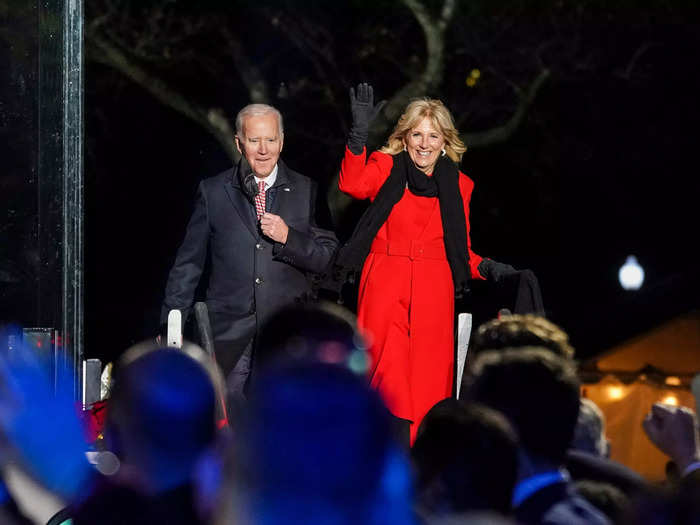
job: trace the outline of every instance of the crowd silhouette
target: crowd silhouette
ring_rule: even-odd
[[[651,407],[642,430],[669,459],[668,479],[662,484],[648,482],[628,468],[611,460],[602,412],[589,400],[581,398],[575,353],[564,330],[537,315],[504,315],[481,326],[474,334],[459,399],[447,398],[435,404],[422,421],[412,448],[406,446],[382,400],[366,381],[367,354],[353,316],[338,306],[322,303],[286,307],[271,318],[262,338],[247,402],[227,403],[223,378],[211,356],[192,343],[176,350],[148,342],[126,350],[114,368],[105,424],[97,441],[88,442],[70,391],[54,390],[44,368],[31,349],[5,343],[0,358],[0,463],[17,465],[66,504],[48,523],[97,524],[400,524],[507,523],[538,524],[694,524],[700,522],[700,448],[697,418],[691,409],[657,404]],[[10,525],[32,523],[15,502],[17,495],[0,479],[0,523]]]

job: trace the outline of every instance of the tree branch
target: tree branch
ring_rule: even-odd
[[[469,147],[482,147],[489,146],[505,142],[510,138],[519,127],[533,102],[539,90],[550,75],[549,69],[543,69],[530,85],[527,91],[521,98],[518,106],[514,113],[505,124],[481,132],[471,133],[464,133],[460,135],[461,140]]]
[[[322,83],[328,86],[338,83],[345,84],[345,80],[342,71],[338,68],[336,59],[333,53],[332,34],[320,27],[308,22],[303,18],[296,19],[292,14],[286,15],[280,12],[268,12],[271,24],[279,29],[300,52],[308,59]],[[340,128],[346,133],[348,128],[345,116],[347,109],[344,104],[345,98],[341,104],[336,98],[332,89],[324,89],[323,92],[337,118]]]
[[[423,95],[439,86],[443,81],[444,60],[445,32],[454,15],[456,0],[445,0],[440,17],[436,19],[432,17],[424,5],[418,0],[403,0],[404,5],[410,10],[423,30],[426,46],[425,66],[421,74],[416,78],[411,80],[392,96],[388,103],[384,112],[388,121],[392,122],[397,119],[410,99]]]
[[[642,56],[650,49],[659,45],[658,43],[650,42],[645,42],[637,48],[632,57],[627,65],[623,70],[616,73],[617,76],[625,80],[630,80],[633,72],[638,62]]]
[[[402,0],[404,4],[411,12],[418,22],[423,32],[426,45],[425,65],[422,72],[415,78],[409,81],[390,98],[382,114],[376,120],[374,126],[370,131],[370,144],[378,144],[384,138],[391,126],[399,117],[410,100],[422,96],[436,89],[443,82],[444,66],[445,32],[454,16],[456,4],[456,0],[445,0],[438,18],[434,18],[420,0]]]
[[[205,108],[193,102],[152,73],[148,72],[122,50],[93,31],[87,31],[86,36],[94,47],[91,58],[118,71],[153,95],[158,101],[184,115],[203,127],[217,139],[231,160],[236,163],[240,157],[235,145],[235,133],[224,113],[220,108]]]
[[[267,83],[262,73],[258,67],[252,64],[248,57],[243,51],[243,47],[240,42],[225,25],[221,30],[227,41],[229,50],[235,66],[240,75],[242,81],[249,92],[250,100],[255,103],[269,103],[269,91]]]
[[[423,31],[426,45],[426,52],[425,65],[422,72],[392,95],[383,111],[374,122],[370,130],[369,145],[377,145],[384,139],[392,125],[399,117],[410,100],[422,96],[435,89],[442,83],[444,70],[445,31],[454,17],[456,0],[444,0],[439,18],[434,18],[420,0],[402,0],[404,4],[413,14]],[[342,216],[352,200],[338,189],[337,174],[329,187],[328,196],[329,205],[335,221]]]

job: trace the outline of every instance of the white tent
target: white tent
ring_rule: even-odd
[[[584,386],[581,393],[598,404],[606,416],[607,434],[611,443],[611,457],[625,464],[651,480],[662,480],[665,475],[665,466],[668,458],[659,452],[648,440],[640,425],[654,402],[662,402],[695,408],[696,403],[690,390],[690,383],[694,375],[700,373],[700,312],[691,312],[660,325],[617,346],[583,367]]]

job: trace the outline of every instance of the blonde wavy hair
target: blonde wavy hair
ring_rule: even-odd
[[[425,117],[429,117],[434,125],[442,134],[445,140],[445,150],[448,157],[458,164],[461,160],[462,156],[467,149],[464,143],[459,139],[459,133],[455,127],[453,118],[450,112],[440,100],[424,98],[412,101],[406,108],[386,143],[380,150],[385,153],[395,155],[404,149],[405,139],[408,133],[419,124]]]

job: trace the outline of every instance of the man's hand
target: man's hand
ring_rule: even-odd
[[[684,407],[677,407],[659,403],[655,403],[646,417],[642,425],[645,432],[652,443],[675,462],[681,472],[690,464],[700,460],[700,445],[698,435],[698,427],[696,417],[692,410]]]
[[[284,244],[287,242],[288,233],[289,229],[284,220],[280,216],[270,213],[265,213],[261,218],[261,229],[263,234],[272,240],[279,243]]]

